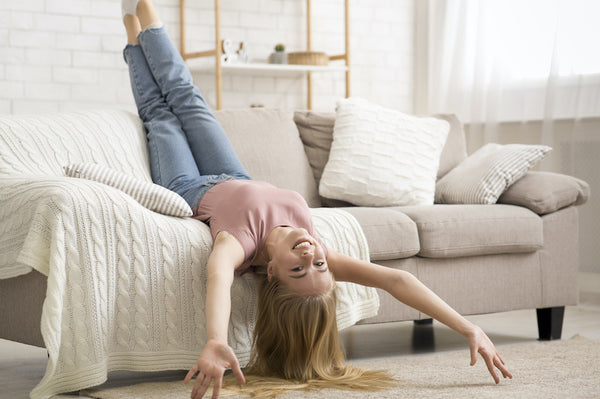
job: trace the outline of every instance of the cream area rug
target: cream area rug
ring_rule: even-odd
[[[353,361],[353,365],[364,368],[389,370],[399,381],[398,386],[389,390],[377,392],[356,392],[327,389],[316,391],[295,391],[284,394],[282,398],[448,398],[600,398],[600,341],[578,336],[567,340],[518,344],[500,347],[500,352],[513,376],[512,380],[502,380],[499,385],[495,385],[481,357],[473,368],[469,366],[470,357],[467,350],[421,355],[414,355]],[[169,382],[143,383],[127,387],[113,388],[99,391],[89,390],[84,393],[90,397],[105,399],[161,398],[188,399],[193,385],[186,385],[179,381]],[[236,394],[228,397],[249,397]]]

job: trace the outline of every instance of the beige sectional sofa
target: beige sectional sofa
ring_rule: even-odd
[[[311,207],[336,206],[346,210],[358,220],[368,241],[371,260],[384,266],[406,270],[414,274],[458,311],[466,315],[508,311],[518,309],[537,309],[541,339],[560,338],[563,306],[577,304],[578,236],[578,205],[583,204],[590,193],[586,182],[568,176],[541,172],[530,172],[502,195],[497,205],[437,205],[378,208],[359,207],[319,197],[317,187],[331,144],[335,114],[306,111],[289,111],[266,109],[220,111],[216,113],[252,177],[301,192]],[[0,337],[44,347],[39,325],[47,278],[36,270],[19,276],[0,280]],[[25,176],[31,172],[20,172],[2,158],[11,143],[5,140],[10,131],[21,129],[37,132],[46,139],[51,135],[60,136],[60,132],[45,130],[43,117],[4,116],[0,120],[0,181]],[[450,122],[451,131],[443,151],[438,177],[443,176],[467,157],[464,132],[458,120],[451,116],[439,116]],[[378,315],[360,322],[369,323],[425,319],[429,317],[396,301],[384,292],[380,292],[381,307]],[[144,135],[141,126],[133,115],[124,116],[123,134]],[[69,156],[69,161],[94,160],[93,148]],[[103,126],[87,126],[87,111],[80,114],[83,126],[102,138]],[[0,220],[2,234],[0,244],[9,245],[11,226]],[[41,161],[36,173],[51,179],[61,174],[57,169],[43,170]],[[133,171],[133,175],[149,177],[148,171]],[[61,120],[59,114],[52,116],[53,120]]]
[[[453,205],[437,204],[433,205],[377,208],[355,207],[321,197],[322,205],[342,207],[358,219],[368,239],[372,261],[386,266],[410,271],[464,316],[521,309],[537,309],[539,335],[541,339],[560,339],[564,306],[576,304],[578,299],[577,279],[578,261],[578,214],[576,206],[585,203],[589,195],[589,186],[585,182],[570,176],[545,172],[530,171],[501,195],[496,205],[461,204]],[[295,118],[317,183],[327,161],[328,151],[332,142],[335,113],[295,112]],[[468,157],[462,124],[452,115],[437,115],[450,123],[451,129],[442,152],[438,174],[438,180]],[[378,316],[361,321],[365,323],[427,319],[427,316],[399,303],[387,293],[380,291],[381,307]]]

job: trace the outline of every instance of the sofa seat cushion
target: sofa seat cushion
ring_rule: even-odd
[[[419,251],[419,241],[417,227],[414,221],[404,214],[392,208],[348,207],[342,209],[353,215],[357,220],[362,228],[368,243],[371,261],[389,260],[394,259],[407,258],[416,255]]]
[[[543,245],[543,224],[540,217],[528,209],[516,206],[494,204],[496,205],[448,205],[416,206],[397,208],[410,217],[417,225],[420,242],[419,256],[431,258],[447,258],[482,255],[531,252],[540,249]]]

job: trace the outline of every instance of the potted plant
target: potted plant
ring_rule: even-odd
[[[279,43],[274,48],[274,52],[270,54],[269,59],[269,63],[276,64],[287,64],[287,54],[285,51],[285,47],[283,44]]]

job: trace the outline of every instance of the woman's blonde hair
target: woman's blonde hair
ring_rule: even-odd
[[[320,294],[311,296],[303,296],[287,291],[281,281],[274,277],[270,280],[261,276],[259,292],[257,321],[254,331],[253,348],[250,363],[244,371],[246,375],[250,375],[249,382],[257,377],[259,381],[252,384],[258,387],[262,378],[271,391],[275,386],[272,379],[284,379],[282,386],[290,386],[290,382],[308,389],[315,387],[326,388],[369,390],[380,390],[394,385],[397,381],[384,372],[359,369],[345,363],[345,357],[339,343],[336,315],[336,307],[337,299],[334,279],[328,290]]]

